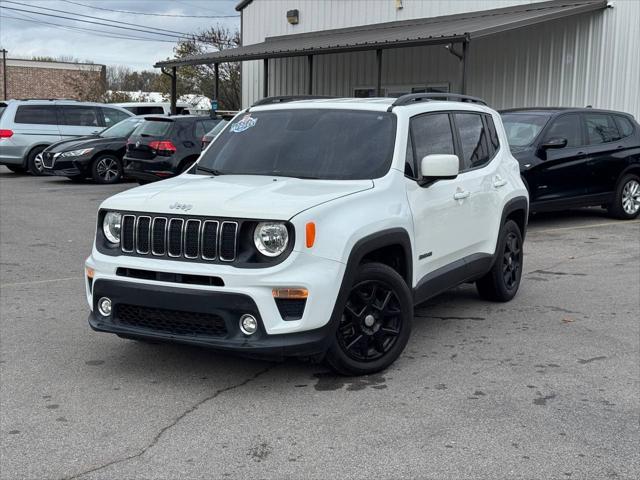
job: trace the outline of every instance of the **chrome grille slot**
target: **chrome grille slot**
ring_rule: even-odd
[[[220,237],[220,260],[225,261],[233,261],[236,256],[236,241],[238,225],[236,222],[230,222],[226,221],[222,223]]]
[[[171,257],[177,257],[181,256],[182,252],[182,239],[184,223],[183,219],[176,218],[172,218],[169,222],[167,241],[168,245],[168,255]]]
[[[217,255],[217,246],[219,223],[218,221],[205,221],[202,226],[201,253],[203,259],[208,260],[214,260]]]
[[[147,254],[150,252],[151,234],[151,218],[147,216],[141,216],[137,218],[136,225],[136,249],[137,253],[142,254]]]
[[[121,248],[123,252],[133,252],[135,244],[135,217],[132,215],[125,215],[122,217],[121,232]]]
[[[150,215],[123,214],[121,222],[121,244],[120,249],[123,254],[142,256],[151,255],[158,257],[196,261],[234,262],[238,259],[240,223],[232,220],[210,220],[205,218],[165,217]]]
[[[184,248],[183,250],[185,258],[197,258],[199,254],[200,242],[200,228],[201,222],[198,220],[191,219],[186,221],[184,229]]]
[[[152,253],[155,255],[165,255],[166,251],[166,239],[167,219],[162,217],[158,217],[153,219],[152,226]]]

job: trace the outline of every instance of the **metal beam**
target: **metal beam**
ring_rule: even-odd
[[[382,77],[382,49],[377,49],[376,52],[377,79],[376,84],[376,95],[379,97],[383,97],[381,81]]]
[[[308,64],[308,73],[307,94],[309,95],[313,95],[313,55],[309,55],[307,56]]]
[[[176,116],[177,112],[177,67],[172,67],[171,84],[171,114]]]
[[[462,52],[460,64],[461,66],[461,94],[467,94],[467,80],[468,74],[467,70],[468,64],[468,54],[469,40],[467,39],[462,42]]]
[[[268,58],[264,58],[263,63],[264,67],[263,68],[263,96],[264,98],[268,97],[269,87],[268,83],[269,69],[269,60]]]

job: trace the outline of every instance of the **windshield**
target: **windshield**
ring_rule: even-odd
[[[305,178],[349,180],[379,178],[389,170],[392,159],[395,135],[395,115],[385,112],[321,109],[290,109],[246,113],[233,120],[204,153],[198,164],[203,170],[223,174],[267,175]]]
[[[501,116],[510,146],[514,146],[519,147],[529,145],[532,143],[549,120],[549,115],[518,113],[506,113]]]
[[[99,136],[105,138],[122,138],[129,137],[133,131],[140,123],[144,119],[138,118],[128,118],[102,131]]]

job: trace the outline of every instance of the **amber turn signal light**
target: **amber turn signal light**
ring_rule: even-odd
[[[314,222],[310,222],[306,224],[306,247],[309,248],[313,247],[315,241],[316,231],[315,224]]]
[[[93,268],[89,267],[85,267],[87,277],[91,279],[93,279],[95,274],[95,272]]]
[[[305,288],[272,288],[273,298],[284,299],[306,299],[308,296],[308,290]]]

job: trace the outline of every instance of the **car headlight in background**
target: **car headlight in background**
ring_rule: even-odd
[[[286,226],[284,223],[274,222],[261,222],[256,227],[254,233],[254,244],[259,252],[268,257],[276,257],[284,252],[288,244],[288,231]]]
[[[93,148],[86,148],[84,149],[80,149],[61,153],[60,157],[75,157],[84,155],[89,153],[95,149]]]
[[[104,234],[108,241],[114,244],[120,243],[121,219],[121,214],[117,212],[107,212],[103,220],[103,230]]]

